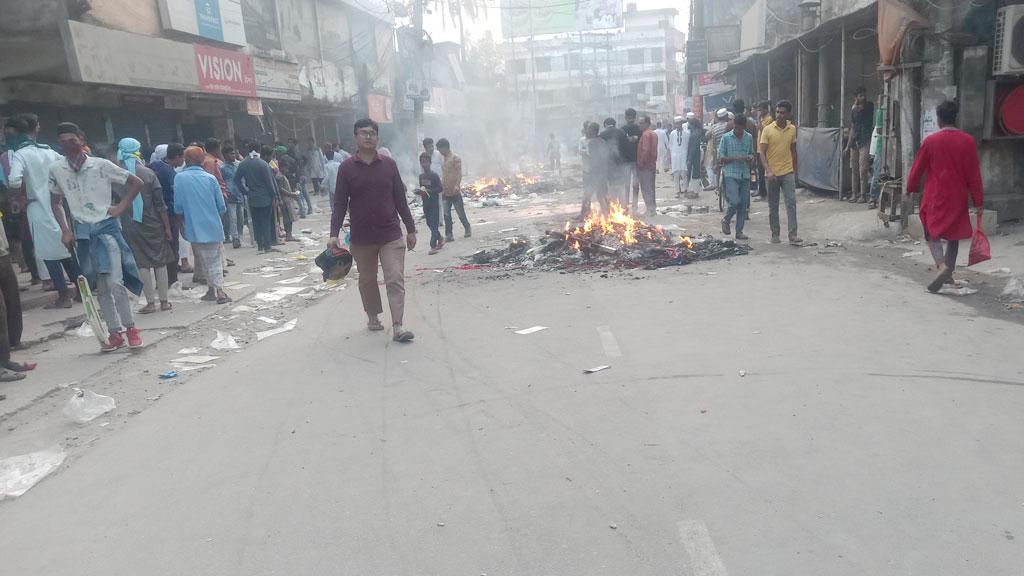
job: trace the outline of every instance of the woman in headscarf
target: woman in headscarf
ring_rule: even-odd
[[[127,241],[133,252],[140,271],[147,303],[138,313],[147,314],[156,312],[156,301],[159,296],[160,310],[170,310],[172,306],[168,299],[168,278],[167,265],[175,261],[176,257],[171,245],[172,231],[159,179],[153,171],[144,165],[140,153],[140,143],[132,138],[124,138],[118,143],[117,164],[142,179],[144,185],[133,201],[132,208],[121,215],[121,223]],[[119,198],[124,186],[113,185],[113,191]]]

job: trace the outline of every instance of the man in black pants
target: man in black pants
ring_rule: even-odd
[[[264,253],[270,251],[275,238],[274,222],[272,208],[278,196],[275,179],[269,163],[275,154],[269,146],[262,146],[259,157],[246,158],[237,167],[233,180],[239,191],[246,196],[250,210],[251,224],[259,252]]]
[[[10,382],[23,379],[26,371],[36,368],[34,364],[15,362],[11,360],[11,349],[20,347],[23,327],[23,323],[18,280],[12,265],[7,238],[1,221],[0,224],[0,382]]]

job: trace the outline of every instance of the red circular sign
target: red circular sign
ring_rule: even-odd
[[[1024,86],[1019,86],[1009,93],[1004,100],[1001,109],[999,113],[1004,130],[1009,134],[1018,135],[1024,135]]]

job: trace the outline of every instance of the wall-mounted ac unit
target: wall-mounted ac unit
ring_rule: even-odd
[[[1002,8],[997,12],[994,47],[994,56],[993,75],[997,76],[1016,75],[1024,75],[1024,5],[1011,5]]]

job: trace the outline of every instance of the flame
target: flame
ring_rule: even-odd
[[[602,242],[609,238],[613,238],[623,245],[633,245],[644,239],[654,241],[665,240],[667,236],[661,228],[649,225],[640,220],[633,217],[617,202],[612,202],[608,214],[598,213],[592,213],[580,224],[574,227],[568,221],[565,226],[565,233],[576,236],[587,236]],[[572,247],[575,251],[580,249],[579,242],[575,240]]]
[[[679,243],[680,245],[684,246],[689,249],[693,248],[694,244],[691,239],[687,236],[682,238]]]

